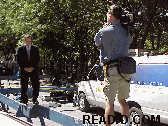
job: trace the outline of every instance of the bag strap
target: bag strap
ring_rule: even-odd
[[[117,70],[121,77],[125,79],[125,81],[129,83],[131,81],[131,77],[130,80],[127,80],[123,77],[125,76],[122,76],[119,70],[119,61],[120,63],[119,58],[118,58],[114,60],[111,60],[105,63],[104,65],[108,65],[107,66],[111,64],[112,63],[117,62],[118,63],[117,68]]]
[[[119,63],[119,58],[118,58],[114,60],[111,60],[105,63],[104,65],[110,65],[110,64],[115,62]]]
[[[127,80],[123,77],[125,76],[122,76],[119,70],[119,66],[118,65],[117,70],[121,77],[125,79],[125,81],[129,83],[131,81],[131,77],[130,80]]]

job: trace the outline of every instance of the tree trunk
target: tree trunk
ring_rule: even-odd
[[[139,48],[144,49],[144,46],[146,38],[148,34],[149,28],[150,28],[153,16],[154,13],[156,9],[157,1],[154,2],[154,6],[151,2],[151,0],[147,1],[149,2],[147,12],[148,13],[147,18],[148,18],[147,27],[146,27],[144,35],[142,36],[141,47]],[[150,7],[153,6],[152,8]],[[151,11],[153,12],[150,12]]]
[[[158,50],[160,46],[160,42],[162,34],[162,32],[159,28],[158,39],[157,37],[158,42],[157,40],[157,45],[156,49]]]
[[[155,49],[154,44],[154,36],[152,31],[151,36],[152,48],[153,49]]]

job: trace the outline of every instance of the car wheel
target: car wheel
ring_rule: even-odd
[[[143,114],[142,112],[139,108],[133,107],[129,110],[130,116],[130,126],[142,126],[143,122],[142,120]]]
[[[90,106],[87,100],[85,95],[82,93],[79,95],[78,105],[80,110],[84,112],[85,112],[89,111],[90,107]]]
[[[59,102],[59,98],[55,98],[55,101],[58,102]]]
[[[73,98],[68,98],[69,103],[70,102],[73,102]]]
[[[69,96],[67,99],[69,102],[73,102],[73,96]]]
[[[16,96],[19,94],[15,93],[12,95]]]

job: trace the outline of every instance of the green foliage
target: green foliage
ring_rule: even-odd
[[[71,71],[73,64],[77,71],[78,66],[81,68],[81,72],[86,71],[82,67],[89,62],[90,66],[94,65],[98,59],[99,49],[95,45],[93,38],[98,31],[106,20],[107,1],[101,0],[37,0],[34,1],[30,0],[5,0],[7,1],[2,0],[0,3],[0,7],[1,11],[0,16],[0,35],[3,39],[0,40],[0,47],[2,51],[1,55],[5,55],[9,61],[11,56],[7,57],[9,53],[10,54],[14,55],[16,47],[20,45],[24,44],[23,37],[27,34],[31,34],[33,37],[33,44],[38,46],[41,53],[41,58],[42,64],[46,64],[47,61],[52,61],[56,62],[58,68],[62,69],[64,64],[68,64],[67,72],[70,67]],[[119,0],[117,3],[131,12],[134,12],[134,23],[139,23],[139,27],[135,27],[133,34],[133,45],[135,45],[131,47],[138,48],[138,47],[152,49],[159,49],[162,53],[167,47],[167,35],[168,23],[167,25],[168,16],[165,16],[168,9],[166,5],[166,1],[162,0],[162,2],[155,0],[143,1],[145,0],[137,0],[131,1],[123,0]],[[159,15],[163,12],[163,16]]]

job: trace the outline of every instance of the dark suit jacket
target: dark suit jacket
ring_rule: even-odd
[[[39,59],[40,61],[39,51],[37,46],[31,45],[30,56],[30,61],[28,61],[27,51],[26,49],[26,45],[25,45],[18,47],[17,54],[17,61],[22,71],[24,68],[28,68],[32,67],[36,69],[39,69]]]

